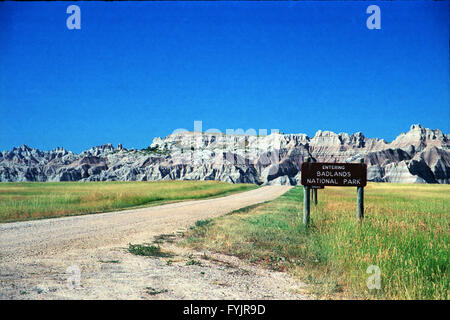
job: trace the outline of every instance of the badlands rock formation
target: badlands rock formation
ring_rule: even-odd
[[[300,165],[307,156],[318,162],[351,162],[363,157],[368,165],[368,181],[384,182],[425,183],[450,183],[450,136],[438,130],[432,130],[414,124],[407,133],[403,133],[390,143],[383,140],[366,138],[361,132],[353,134],[319,131],[311,138],[304,134],[284,134],[274,133],[266,136],[234,135],[184,132],[170,135],[164,139],[155,138],[150,146],[143,150],[126,150],[121,144],[116,148],[109,144],[92,148],[79,154],[60,148],[49,151],[41,151],[24,145],[9,151],[0,152],[0,182],[23,181],[93,181],[136,180],[141,181],[182,179],[187,180],[217,180],[236,183],[275,184],[300,184]]]

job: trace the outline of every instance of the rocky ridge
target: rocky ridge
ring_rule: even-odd
[[[217,180],[234,183],[279,184],[300,185],[300,167],[305,158],[310,157],[317,162],[352,162],[362,157],[368,166],[368,180],[380,182],[427,183],[450,183],[450,136],[438,130],[433,130],[414,124],[407,133],[401,133],[391,144],[377,138],[367,138],[360,132],[354,134],[340,133],[319,130],[312,139],[304,134],[286,134],[274,133],[264,136],[242,135],[231,135],[212,133],[186,132],[176,133],[163,138],[155,138],[148,148],[141,150],[127,149],[120,145],[116,147],[110,144],[94,147],[79,154],[59,148],[49,151],[43,151],[23,145],[0,153],[0,182],[33,181],[120,181],[187,180]]]

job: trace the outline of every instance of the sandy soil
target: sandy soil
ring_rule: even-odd
[[[215,199],[182,202],[154,207],[98,214],[23,222],[0,224],[0,299],[306,299],[305,285],[292,279],[285,273],[275,272],[246,264],[236,258],[207,252],[193,252],[169,243],[162,244],[163,248],[172,252],[173,256],[164,258],[135,256],[127,251],[128,244],[151,242],[157,235],[181,232],[199,220],[221,215],[246,206],[274,199],[288,190],[285,186],[269,186],[246,192]]]

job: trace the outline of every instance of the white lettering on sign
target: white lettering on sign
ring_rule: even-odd
[[[331,184],[338,185],[338,181],[336,179],[322,178],[307,178],[307,183],[310,184]],[[357,185],[361,184],[361,180],[359,179],[343,179],[343,184],[348,185]]]
[[[322,171],[317,171],[317,176],[320,177],[351,177],[351,173],[349,172],[344,171],[340,172],[332,172],[328,171],[320,172]]]
[[[357,185],[361,183],[360,180],[361,179],[343,179],[343,183],[345,184],[352,185]]]
[[[345,170],[345,166],[341,165],[323,165],[322,168],[324,170]]]
[[[337,185],[338,183],[336,179],[328,179],[322,178],[324,179],[318,178],[307,178],[307,183],[310,184],[333,184]]]

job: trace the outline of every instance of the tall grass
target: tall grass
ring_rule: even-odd
[[[253,262],[257,262],[278,270],[286,270],[298,277],[311,283],[312,292],[322,297],[413,299],[448,299],[449,280],[448,269],[450,262],[449,248],[450,200],[450,185],[400,185],[371,183],[365,189],[365,219],[361,225],[356,218],[356,188],[328,188],[319,191],[319,203],[317,207],[312,204],[311,219],[311,228],[305,229],[301,223],[303,191],[300,187],[295,188],[273,202],[215,219],[207,225],[194,228],[183,243],[196,248],[206,248],[235,255]],[[381,273],[381,289],[368,289],[366,282],[369,276],[366,269],[371,265],[379,266]]]
[[[83,214],[108,211],[133,207],[163,203],[163,202],[205,198],[224,195],[234,192],[246,191],[257,186],[246,184],[232,184],[213,181],[162,181],[160,182],[65,182],[43,183],[0,183],[0,222],[6,222],[53,217],[65,215]]]

